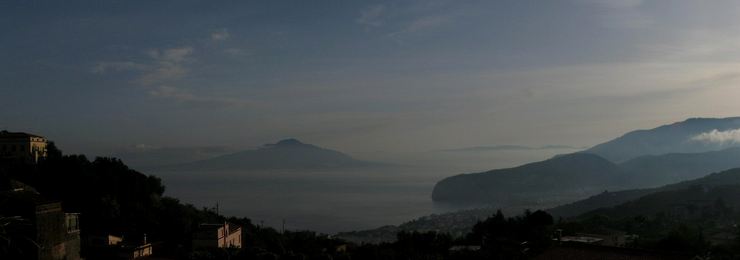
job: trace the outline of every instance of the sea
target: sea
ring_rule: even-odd
[[[431,198],[432,191],[436,182],[446,177],[461,173],[478,172],[497,168],[510,167],[525,163],[549,158],[564,151],[551,150],[515,151],[468,155],[452,154],[436,158],[428,157],[406,161],[418,166],[409,165],[364,169],[332,170],[272,170],[250,171],[210,171],[146,172],[161,177],[166,187],[165,195],[177,198],[196,207],[216,209],[223,215],[251,218],[253,224],[288,230],[309,230],[327,234],[349,231],[372,229],[388,225],[397,225],[420,217],[475,207],[490,207],[496,205],[468,205],[462,206],[434,203]]]

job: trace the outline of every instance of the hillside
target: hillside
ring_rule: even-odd
[[[488,203],[497,206],[526,205],[539,204],[545,206],[575,200],[607,190],[634,188],[649,188],[701,177],[709,173],[740,167],[740,140],[734,140],[736,131],[740,126],[740,117],[716,119],[695,118],[649,130],[640,130],[631,132],[621,137],[579,153],[557,156],[549,160],[528,164],[513,168],[493,170],[485,172],[452,176],[437,183],[432,194],[433,200],[463,204]],[[631,192],[632,198],[643,194],[638,192]]]
[[[370,230],[347,232],[337,234],[337,237],[358,243],[367,242],[376,243],[394,241],[396,232],[403,231],[424,231],[435,230],[451,234],[455,236],[461,236],[468,232],[476,222],[492,215],[499,209],[503,210],[505,214],[515,214],[522,211],[528,207],[508,208],[489,207],[451,212],[426,216],[404,223],[398,226],[386,226]],[[571,218],[589,212],[609,213],[596,209],[613,207],[627,202],[639,199],[647,195],[668,191],[678,191],[695,187],[710,188],[726,185],[740,185],[740,168],[707,175],[698,179],[676,183],[658,188],[625,190],[613,192],[604,192],[583,200],[546,210],[555,217]]]
[[[696,153],[717,150],[737,146],[739,140],[726,139],[728,131],[740,129],[740,117],[733,117],[729,118],[694,118],[648,130],[639,130],[633,131],[613,140],[594,146],[585,152],[597,154],[615,163],[622,162],[645,155],[658,155],[670,153]]]
[[[714,187],[722,185],[740,185],[740,169],[733,169],[725,171],[711,174],[701,178],[693,180],[681,182],[656,188],[646,189],[638,189],[610,192],[604,192],[586,199],[560,206],[547,210],[552,216],[567,217],[571,217],[601,208],[607,208],[612,207],[652,194],[669,191],[685,189],[693,186],[708,187]]]
[[[722,171],[733,168],[740,167],[740,148],[736,147],[717,151],[699,153],[673,153],[662,155],[657,155],[643,156],[618,164],[631,174],[633,182],[630,186],[637,187],[653,187],[702,177],[708,173]]]
[[[584,196],[606,189],[611,189],[619,187],[625,175],[622,169],[616,165],[596,155],[584,153],[575,153],[556,157],[544,161],[527,164],[513,168],[495,170],[479,173],[457,175],[444,179],[435,185],[432,196],[432,200],[457,203],[473,203],[478,202],[499,204],[515,202],[519,203],[536,198],[540,200],[549,196],[555,196],[541,202],[547,203],[565,198]]]
[[[697,215],[702,214],[702,208],[715,205],[717,203],[721,203],[730,208],[740,208],[740,184],[729,185],[707,186],[698,185],[672,190],[660,191],[643,196],[637,199],[626,202],[613,207],[603,208],[597,209],[586,213],[580,216],[582,218],[598,214],[618,218],[631,217],[641,215],[647,216],[656,214],[662,212],[674,215]]]
[[[364,167],[381,166],[382,164],[357,160],[343,153],[333,150],[323,148],[313,145],[303,143],[295,139],[286,139],[273,144],[268,144],[256,149],[243,151],[220,156],[214,158],[187,163],[161,167],[157,167],[156,170],[193,170],[197,171],[210,170],[258,170],[289,169],[330,169]]]
[[[694,252],[710,252],[713,259],[731,259],[737,256],[736,252],[723,257],[717,257],[730,249],[738,247],[737,220],[740,216],[740,183],[711,185],[691,185],[687,187],[690,183],[683,183],[675,186],[671,189],[654,192],[611,207],[601,208],[587,212],[561,222],[556,228],[563,230],[564,234],[571,235],[586,234],[605,239],[604,243],[627,247]],[[733,170],[733,174],[716,176],[707,183],[716,183],[720,180],[738,180],[739,170]]]

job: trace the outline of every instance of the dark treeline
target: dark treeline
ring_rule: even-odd
[[[8,188],[10,180],[19,181],[32,187],[38,192],[49,199],[61,201],[65,212],[81,212],[80,223],[83,240],[91,235],[117,235],[138,242],[146,234],[150,241],[164,241],[163,247],[168,254],[183,254],[189,246],[193,231],[199,223],[218,223],[225,218],[207,210],[197,209],[191,205],[182,204],[177,199],[162,196],[165,189],[159,178],[142,174],[129,168],[117,158],[97,158],[91,161],[81,155],[64,155],[51,142],[48,148],[48,157],[35,164],[27,164],[15,162],[3,162],[0,167],[1,185]]]

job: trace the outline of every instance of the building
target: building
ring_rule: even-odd
[[[16,238],[12,248],[14,256],[20,259],[61,260],[69,260],[80,259],[80,242],[79,213],[65,213],[60,202],[47,200],[35,192],[21,189],[0,192],[0,218],[17,220],[9,222],[5,227],[11,238]],[[31,242],[26,238],[31,238]]]
[[[129,260],[139,259],[152,256],[153,252],[153,245],[147,242],[146,235],[144,235],[142,240],[136,239],[124,239],[124,237],[107,234],[109,235],[91,235],[87,237],[86,257],[93,259]]]
[[[10,132],[2,130],[4,131],[0,131],[0,158],[7,159],[13,159],[36,163],[39,159],[47,157],[47,140],[43,137],[31,134],[19,132]]]
[[[193,248],[242,248],[242,229],[240,226],[226,222],[222,224],[200,224],[199,227],[198,232],[195,233],[193,241]]]
[[[130,248],[130,249],[119,256],[123,259],[125,256],[125,259],[135,259],[147,257],[152,255],[153,253],[153,247],[151,243],[144,243],[144,244]]]

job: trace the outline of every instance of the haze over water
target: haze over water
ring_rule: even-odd
[[[262,224],[280,229],[284,218],[286,230],[313,230],[331,234],[337,232],[375,228],[386,225],[397,225],[422,216],[447,212],[473,206],[481,207],[485,205],[455,206],[432,203],[431,193],[435,183],[446,176],[459,173],[483,171],[495,168],[515,166],[524,163],[548,158],[559,153],[570,152],[574,150],[552,149],[543,150],[480,152],[434,152],[406,159],[422,166],[412,166],[385,168],[378,170],[318,171],[262,171],[240,172],[229,171],[209,172],[148,172],[162,177],[167,188],[166,194],[196,206],[213,208],[218,202],[220,212],[227,215],[247,216],[256,224]],[[444,156],[448,160],[441,160],[434,156]]]

